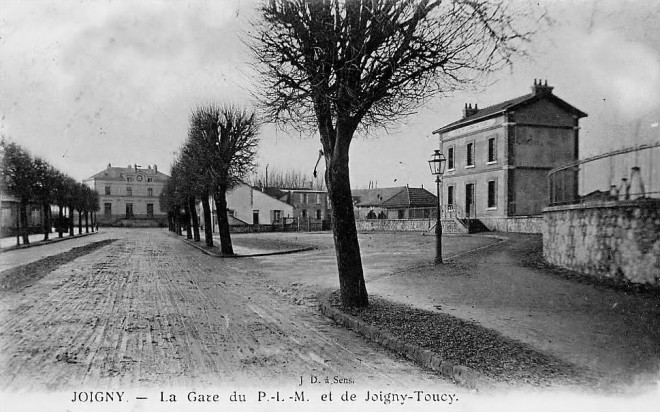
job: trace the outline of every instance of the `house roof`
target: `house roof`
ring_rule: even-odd
[[[376,206],[380,207],[382,203],[392,197],[405,188],[405,185],[400,187],[370,189],[356,189],[352,190],[352,196],[355,207],[372,207]]]
[[[168,180],[169,176],[160,172],[155,168],[147,167],[149,168],[138,168],[137,170],[133,167],[112,167],[110,166],[105,169],[84,180],[116,180],[120,181],[125,180],[126,176],[135,176],[140,174],[154,178],[154,182],[163,182]]]
[[[425,189],[423,188],[418,188],[404,187],[405,188],[392,197],[383,202],[382,206],[386,208],[400,208],[429,207],[437,205],[437,197]]]
[[[550,100],[561,107],[565,110],[581,118],[588,115],[551,93],[552,88],[547,86],[541,87],[539,83],[538,87],[547,90],[546,92],[534,92],[521,96],[496,104],[480,109],[474,109],[469,116],[464,117],[457,121],[453,122],[433,131],[434,134],[443,133],[496,116],[519,107],[533,103],[542,99],[546,99]],[[535,84],[534,88],[538,86]]]

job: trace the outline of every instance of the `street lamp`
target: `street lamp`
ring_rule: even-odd
[[[436,251],[435,264],[443,264],[442,253],[442,236],[441,215],[440,192],[440,187],[441,177],[445,170],[446,160],[445,156],[439,150],[435,150],[431,158],[428,162],[432,174],[436,176],[437,204],[437,218],[435,234],[436,232]]]

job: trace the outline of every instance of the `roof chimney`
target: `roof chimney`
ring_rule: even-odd
[[[532,87],[532,93],[535,97],[537,95],[541,95],[552,94],[553,87],[549,86],[548,87],[547,78],[543,84],[541,79],[534,79],[534,84]]]
[[[469,105],[466,103],[464,108],[463,115],[464,118],[470,117],[478,112],[478,108],[476,103],[473,109],[472,104],[469,104]]]

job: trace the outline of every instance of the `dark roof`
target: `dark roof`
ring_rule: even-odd
[[[437,203],[437,197],[423,188],[414,188],[405,186],[400,187],[369,189],[358,189],[352,190],[354,205],[358,207],[381,207],[385,208],[410,207],[424,207],[435,206]]]
[[[255,186],[254,188],[257,190],[261,190],[264,193],[270,196],[275,198],[280,199],[288,194],[288,193],[279,188],[275,187],[266,187],[260,188]]]
[[[433,131],[433,134],[447,132],[460,127],[493,117],[497,115],[520,106],[529,104],[540,100],[546,98],[551,100],[563,108],[567,111],[572,113],[579,117],[585,117],[588,115],[551,93],[530,93],[481,109],[477,110],[469,116],[463,118],[457,121],[451,123]]]
[[[140,168],[136,171],[133,167],[107,167],[107,168],[93,175],[86,180],[125,180],[126,175],[134,176],[138,174],[151,177],[157,182],[163,182],[169,179],[169,176],[152,168]]]
[[[429,207],[437,205],[437,197],[425,189],[423,188],[416,188],[406,187],[397,194],[384,202],[382,207],[389,208]]]
[[[354,205],[358,207],[368,207],[381,206],[383,202],[394,196],[402,190],[405,189],[405,185],[400,187],[368,189],[356,189],[352,190],[352,194]]]

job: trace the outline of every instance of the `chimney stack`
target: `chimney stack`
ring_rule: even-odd
[[[548,87],[547,78],[543,84],[541,79],[534,79],[534,84],[532,87],[532,92],[534,96],[539,95],[553,94],[552,93],[553,87],[549,86]]]
[[[478,108],[476,103],[473,109],[472,104],[469,104],[469,106],[466,102],[463,113],[463,118],[466,118],[471,116],[477,113],[478,112]]]

